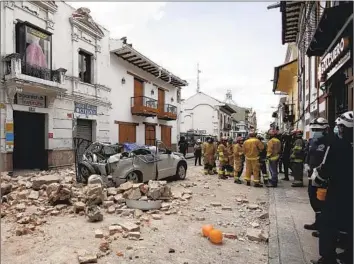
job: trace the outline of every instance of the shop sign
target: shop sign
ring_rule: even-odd
[[[333,64],[337,62],[337,61],[348,47],[349,42],[348,38],[342,38],[340,42],[335,46],[333,50],[326,55],[321,61],[320,68],[320,76],[324,74],[326,74]]]
[[[13,149],[14,143],[14,126],[12,122],[9,122],[5,124],[5,146],[6,150],[10,150]]]
[[[338,62],[328,73],[327,76],[327,78],[329,78],[335,74],[346,62],[350,60],[350,51],[348,51]]]
[[[88,104],[81,103],[75,102],[75,110],[74,108],[75,113],[87,115],[97,115],[97,106],[92,105]]]
[[[45,105],[46,97],[42,95],[31,94],[27,93],[17,93],[17,104],[19,105],[23,105],[32,107],[36,107],[45,108]]]

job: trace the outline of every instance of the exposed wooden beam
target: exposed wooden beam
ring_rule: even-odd
[[[134,65],[134,61],[135,62],[143,59],[140,58],[136,58],[138,59],[128,60],[129,63],[133,63]]]
[[[132,55],[127,57],[122,57],[123,59],[128,60],[132,58],[136,57],[136,55]]]
[[[131,53],[129,50],[128,52],[118,53],[119,54],[115,53],[119,56],[123,56]]]

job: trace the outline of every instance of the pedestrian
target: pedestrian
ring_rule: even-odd
[[[236,145],[235,143],[233,147],[234,161],[234,183],[240,184],[242,183],[240,179],[243,169],[243,155],[244,157],[242,150],[243,139],[242,137],[238,137],[236,140]]]
[[[278,132],[277,133],[276,138],[280,141],[281,145],[281,147],[279,157],[279,162],[278,164],[279,168],[278,172],[281,173],[283,173],[283,156],[282,158],[283,154],[283,135]]]
[[[228,139],[227,145],[228,159],[228,163],[226,167],[226,170],[225,175],[228,177],[232,177],[234,169],[234,161],[233,144],[233,140],[230,136]]]
[[[316,169],[322,163],[326,150],[330,144],[330,140],[328,131],[329,125],[327,120],[321,117],[319,117],[310,122],[310,129],[312,133],[312,137],[310,139],[306,149],[307,154],[305,161],[305,169],[308,173],[309,180],[308,187],[308,193],[310,204],[312,208],[315,213],[315,222],[311,224],[305,224],[304,228],[308,230],[314,230],[313,235],[318,236],[317,232],[319,228],[320,222],[321,213],[324,202],[317,199],[317,190],[318,188],[312,185],[311,176],[315,167]]]
[[[319,186],[327,183],[327,191],[321,215],[319,242],[319,251],[320,259],[311,263],[318,264],[328,264],[337,263],[336,260],[339,256],[343,263],[349,264],[353,263],[353,111],[348,111],[340,116],[336,121],[339,130],[338,136],[335,136],[329,147],[328,155],[323,164],[317,168],[319,174],[314,179],[312,184]],[[345,231],[348,235],[347,243],[341,256],[336,254],[337,239],[339,231]]]
[[[304,169],[305,151],[305,142],[302,137],[303,137],[303,133],[302,130],[294,130],[293,133],[294,139],[295,139],[291,154],[290,159],[292,166],[292,174],[294,178],[294,181],[291,186],[294,187],[303,187],[303,173]]]
[[[197,166],[197,162],[198,160],[198,165],[201,166],[202,166],[201,162],[202,150],[201,140],[199,139],[198,138],[194,146],[194,150],[195,162],[195,166]]]
[[[215,173],[213,173],[213,169],[215,162],[215,158],[216,148],[214,144],[213,140],[211,137],[207,137],[206,140],[206,141],[203,145],[203,150],[202,148],[204,167],[204,173],[205,175],[209,174],[211,175]]]
[[[289,175],[290,159],[291,151],[292,147],[291,142],[292,141],[291,136],[289,133],[285,132],[283,135],[283,147],[282,160],[284,168],[284,178],[280,179],[282,180],[289,181]]]
[[[225,175],[226,169],[227,164],[228,166],[228,156],[227,143],[227,139],[224,137],[222,137],[219,145],[217,149],[217,153],[219,162],[218,175],[219,179],[227,179],[227,176]]]
[[[266,160],[267,156],[267,145],[264,139],[261,135],[258,135],[257,138],[261,141],[264,146],[264,149],[260,152],[260,156],[259,160],[260,164],[260,169],[259,174],[261,179],[261,173],[263,177],[263,182],[264,184],[268,184],[269,176],[268,177],[267,162]]]
[[[178,143],[179,148],[179,152],[183,154],[184,157],[186,157],[186,152],[188,147],[188,143],[183,135],[182,137],[181,135],[180,141]]]
[[[248,186],[252,185],[251,184],[251,176],[253,173],[253,177],[254,187],[262,187],[262,184],[260,183],[259,174],[260,165],[259,162],[259,156],[260,152],[264,149],[264,146],[261,141],[259,141],[256,137],[256,133],[253,129],[249,133],[249,139],[246,140],[243,145],[243,149],[242,149],[245,156],[246,167],[245,180]]]
[[[278,165],[281,149],[281,144],[280,140],[275,136],[277,136],[277,132],[273,130],[272,130],[270,131],[269,132],[269,136],[270,140],[268,141],[267,148],[267,158],[269,165],[269,169],[271,176],[270,183],[266,186],[269,187],[277,187],[278,181]]]

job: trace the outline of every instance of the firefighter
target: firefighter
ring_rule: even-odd
[[[268,179],[269,179],[266,161],[267,154],[266,150],[267,146],[266,142],[264,142],[264,138],[260,135],[258,135],[257,138],[263,143],[264,147],[264,148],[260,153],[260,160],[259,158],[260,164],[260,179],[261,177],[261,172],[263,177],[263,182],[264,184],[268,184]]]
[[[228,163],[226,167],[226,170],[225,175],[228,177],[232,177],[234,169],[234,161],[233,144],[233,140],[230,136],[228,139],[227,145],[228,159]]]
[[[270,140],[268,141],[267,148],[267,160],[269,163],[269,168],[271,176],[270,184],[267,185],[267,187],[277,187],[278,181],[278,164],[280,156],[281,150],[281,143],[280,141],[277,137],[277,133],[275,130],[271,130],[270,132],[269,130],[269,136]]]
[[[216,160],[218,159],[217,150],[219,143],[218,141],[215,141],[215,137],[211,137],[214,147],[215,151],[214,160],[213,168],[212,171],[214,175],[217,174],[217,170],[218,166],[216,164]]]
[[[236,140],[236,144],[233,145],[234,164],[234,183],[240,184],[242,183],[240,179],[243,169],[243,155],[244,157],[242,150],[243,139],[242,137],[238,137]]]
[[[219,179],[227,179],[227,177],[225,175],[226,168],[228,164],[228,156],[227,143],[227,139],[224,137],[222,137],[219,145],[217,149],[218,160],[219,162],[218,173]]]
[[[341,115],[336,121],[339,130],[339,134],[333,138],[333,142],[329,143],[328,154],[322,165],[317,167],[318,175],[312,179],[312,184],[316,186],[327,185],[327,193],[325,199],[321,216],[319,239],[319,251],[320,259],[311,263],[326,264],[338,263],[336,259],[340,259],[342,263],[353,263],[353,128],[354,124],[353,111],[348,111]],[[344,253],[336,254],[337,239],[339,230],[347,233],[347,242],[344,248]]]
[[[260,183],[259,174],[259,166],[260,168],[259,160],[259,156],[260,152],[264,149],[264,145],[263,144],[260,140],[256,138],[256,134],[254,130],[251,130],[249,134],[249,139],[248,139],[244,142],[243,147],[242,149],[245,156],[246,167],[245,180],[247,184],[247,186],[250,186],[251,176],[253,173],[253,178],[254,186],[257,187],[262,187],[262,184]]]
[[[286,131],[283,135],[283,147],[282,160],[284,168],[284,178],[280,180],[290,181],[289,180],[289,176],[290,158],[292,145],[291,144],[291,135],[287,132]]]
[[[326,150],[329,145],[330,141],[329,135],[328,133],[329,125],[327,120],[321,117],[314,119],[310,124],[310,128],[312,135],[310,142],[307,148],[307,153],[305,163],[305,172],[307,169],[309,180],[308,189],[308,193],[311,207],[315,213],[315,222],[312,224],[305,224],[304,228],[308,230],[312,230],[317,231],[319,228],[320,218],[323,205],[323,201],[318,200],[316,194],[318,188],[312,185],[311,176],[314,168],[316,168],[322,163],[324,156]],[[317,236],[317,232],[314,232],[312,235]]]
[[[202,149],[204,161],[204,173],[205,175],[210,174],[210,175],[214,174],[213,171],[213,167],[215,163],[215,159],[216,149],[212,138],[208,136],[206,142],[203,143],[203,149]]]
[[[292,175],[294,178],[294,182],[292,183],[292,187],[303,187],[303,172],[304,168],[305,148],[305,143],[303,139],[303,134],[302,130],[294,130],[293,133],[294,140],[294,144],[292,150],[291,157],[290,155],[292,167]]]

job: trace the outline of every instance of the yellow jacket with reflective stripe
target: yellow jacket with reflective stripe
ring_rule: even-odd
[[[279,155],[281,151],[281,144],[280,140],[274,137],[268,141],[267,148],[267,158],[269,158],[271,160],[277,160],[279,159]]]
[[[247,160],[255,160],[259,159],[260,150],[261,152],[264,148],[264,145],[259,139],[255,138],[249,138],[243,143],[242,150]]]
[[[226,146],[222,144],[220,144],[217,149],[217,151],[219,158],[220,161],[228,161],[228,151]]]
[[[242,147],[241,145],[237,143],[237,145],[236,143],[233,147],[233,151],[234,157],[235,159],[239,159],[241,158],[243,154]]]

